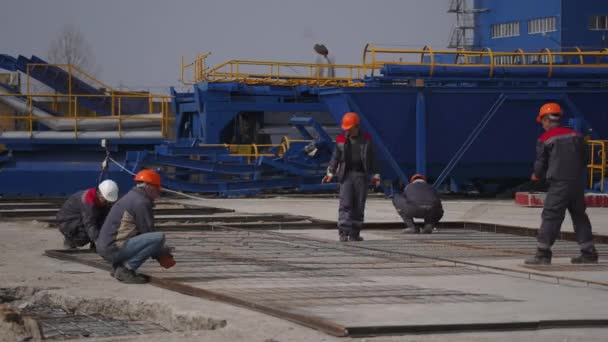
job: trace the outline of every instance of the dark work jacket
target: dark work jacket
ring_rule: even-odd
[[[96,206],[95,202],[96,192],[95,188],[80,191],[70,196],[56,215],[57,222],[61,230],[66,234],[71,235],[72,230],[83,229],[92,241],[96,240],[102,225],[110,209],[107,207]]]
[[[406,199],[407,203],[412,205],[419,206],[428,206],[436,208],[442,208],[442,204],[440,199],[435,189],[431,185],[424,181],[415,181],[407,185],[404,190],[403,194]]]
[[[97,249],[100,255],[106,257],[120,249],[127,240],[137,235],[154,231],[153,202],[144,192],[141,188],[134,188],[114,204],[107,217],[101,229],[99,237],[96,242]]]
[[[549,182],[554,181],[574,181],[578,180],[583,181],[585,176],[586,160],[586,151],[582,136],[577,132],[569,128],[563,127],[557,127],[547,131],[541,135],[537,142],[536,149],[536,160],[534,166],[534,173],[537,178],[541,179],[547,179]]]
[[[339,182],[343,181],[346,172],[349,168],[348,164],[350,157],[349,159],[351,144],[346,134],[341,134],[336,137],[336,143],[334,149],[327,171],[329,173],[334,174]],[[371,136],[365,132],[360,132],[363,142],[361,148],[361,160],[364,168],[364,172],[368,175],[379,173],[374,153]]]

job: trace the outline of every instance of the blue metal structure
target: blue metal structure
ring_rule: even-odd
[[[435,186],[441,186],[448,176],[463,180],[474,180],[479,187],[511,179],[527,180],[531,171],[531,164],[534,159],[534,144],[542,129],[534,120],[539,107],[547,101],[558,101],[565,109],[566,120],[573,119],[585,134],[591,131],[594,138],[603,137],[608,133],[608,90],[603,79],[584,78],[585,72],[581,74],[576,82],[570,82],[566,79],[530,78],[498,78],[480,77],[473,69],[468,75],[459,73],[457,77],[445,77],[455,70],[446,66],[446,74],[437,73],[438,77],[424,77],[424,87],[413,87],[414,81],[423,77],[416,69],[409,66],[389,65],[384,70],[386,74],[367,81],[366,88],[321,89],[321,97],[337,122],[345,111],[356,111],[361,115],[364,128],[372,135],[382,161],[384,178],[407,182],[407,175],[422,171],[435,181]],[[390,70],[403,70],[398,73],[389,73]]]
[[[590,21],[595,16],[608,16],[608,2],[593,0],[545,0],[539,1],[517,0],[473,0],[474,8],[487,10],[476,14],[475,23],[475,45],[479,48],[489,48],[502,51],[512,51],[518,49],[529,51],[538,51],[545,48],[557,51],[569,51],[576,47],[585,50],[601,50],[608,47],[606,40],[606,29],[590,29]],[[518,29],[514,32],[508,30],[502,34],[492,29],[494,25],[508,24],[517,22]],[[531,27],[531,20],[555,17],[555,29],[552,22],[547,26]]]
[[[202,81],[194,84],[191,92],[182,93],[172,89],[172,107],[175,114],[174,141],[164,142],[159,139],[122,138],[109,141],[114,159],[124,161],[127,168],[135,172],[143,167],[157,168],[162,174],[165,187],[192,192],[210,192],[228,196],[253,194],[272,189],[291,189],[299,191],[334,190],[336,185],[319,185],[333,146],[333,136],[325,130],[339,122],[345,112],[354,111],[360,114],[363,128],[372,136],[382,168],[383,179],[394,180],[393,186],[404,184],[413,172],[426,174],[439,187],[473,182],[481,191],[496,191],[496,185],[529,179],[535,142],[542,129],[534,121],[538,108],[547,101],[557,101],[564,106],[566,119],[577,129],[596,138],[604,137],[608,131],[608,89],[608,54],[569,55],[545,53],[550,59],[530,61],[529,54],[504,64],[495,62],[492,52],[467,52],[464,62],[458,59],[463,53],[441,52],[435,55],[428,49],[417,53],[422,55],[420,63],[384,62],[378,65],[362,65],[381,74],[366,76],[357,82],[314,84],[314,80],[299,85],[286,82],[279,85],[263,75],[252,81]],[[11,196],[53,195],[62,196],[81,188],[95,179],[105,154],[97,139],[50,139],[8,138],[0,136],[0,143],[6,144],[11,153],[0,156],[0,195]],[[272,146],[259,153],[240,153],[231,147],[269,145],[277,136],[269,132],[272,124],[291,124],[302,140],[285,140],[280,146]],[[64,93],[66,79],[62,71],[43,64],[28,68],[33,76]],[[132,184],[130,175],[112,166],[109,173],[125,191]],[[22,70],[18,59],[0,54],[0,66]],[[114,111],[103,101],[90,101],[90,109],[108,113]],[[95,95],[98,90],[73,80],[81,92]],[[572,60],[552,60],[552,56],[572,57]]]
[[[304,141],[291,141],[288,147],[276,146],[257,156],[234,155],[231,151],[229,145],[209,145],[197,143],[197,139],[187,140],[182,138],[175,143],[167,143],[157,146],[153,152],[141,151],[127,153],[126,165],[135,172],[143,166],[160,169],[163,176],[163,184],[172,189],[191,192],[216,193],[224,196],[253,195],[265,190],[288,189],[299,191],[320,191],[335,190],[335,184],[319,184],[324,174],[333,149],[333,140],[323,129],[321,125],[312,118],[295,116],[290,119],[290,123],[298,130]]]

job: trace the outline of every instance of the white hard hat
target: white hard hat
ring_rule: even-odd
[[[117,184],[113,181],[108,179],[109,180],[105,180],[99,184],[98,189],[103,197],[103,198],[109,202],[114,202],[118,199],[119,189]]]

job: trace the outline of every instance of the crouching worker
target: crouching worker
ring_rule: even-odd
[[[163,233],[154,231],[154,224],[153,209],[154,201],[160,197],[160,190],[161,179],[159,174],[151,170],[142,170],[135,177],[136,186],[113,206],[102,228],[97,241],[98,252],[104,259],[112,264],[113,271],[111,275],[119,281],[130,284],[140,284],[148,282],[148,278],[135,272],[149,258],[156,258],[164,268],[172,267],[175,263],[169,248],[165,246],[165,237]]]
[[[59,211],[56,217],[60,232],[64,235],[64,248],[71,249],[84,246],[89,243],[91,249],[95,249],[94,242],[97,238],[102,225],[109,211],[111,206],[118,198],[119,190],[117,184],[111,180],[105,180],[98,185],[98,187],[80,191],[70,196]]]
[[[405,188],[402,194],[396,194],[393,198],[393,204],[406,225],[408,227],[402,231],[405,233],[415,234],[420,233],[420,229],[416,227],[413,218],[419,218],[424,219],[424,225],[421,233],[430,234],[443,216],[444,213],[441,201],[435,189],[426,182],[426,176],[417,174],[411,177],[410,182]]]

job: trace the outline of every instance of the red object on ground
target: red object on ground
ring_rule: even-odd
[[[172,267],[175,266],[176,262],[172,255],[171,254],[167,254],[159,257],[158,261],[159,263],[162,267],[167,269]]]
[[[540,192],[536,193],[522,192],[517,192],[515,196],[515,204],[528,207],[543,207],[546,194]],[[608,207],[608,194],[600,194],[590,193],[585,195],[585,202],[587,207]]]

